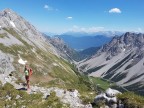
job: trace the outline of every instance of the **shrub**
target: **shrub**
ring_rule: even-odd
[[[57,97],[55,92],[51,92],[49,97],[48,98],[44,103],[42,106],[42,108],[46,108],[50,107],[55,108],[62,108],[63,106],[63,104],[61,103],[59,98]]]
[[[124,105],[128,108],[143,108],[144,106],[144,97],[137,95],[132,92],[125,92],[125,93],[117,95],[118,99],[120,99]]]

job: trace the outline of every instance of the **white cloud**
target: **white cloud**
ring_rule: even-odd
[[[109,10],[109,13],[121,13],[121,10],[118,8],[113,8]]]
[[[48,5],[44,5],[45,10],[46,9],[50,7]]]
[[[58,9],[54,9],[54,8],[46,4],[44,5],[44,9],[45,9],[49,11],[58,11]]]
[[[48,10],[53,10],[53,8],[46,4],[45,6],[44,4],[44,8]]]
[[[70,16],[66,18],[66,19],[70,20],[74,18]]]

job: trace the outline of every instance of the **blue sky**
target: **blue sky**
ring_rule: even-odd
[[[15,11],[31,23],[38,29],[42,32],[62,33],[64,32],[71,31],[80,32],[82,31],[87,32],[108,31],[106,30],[117,31],[131,31],[144,32],[144,0],[0,0],[0,10],[2,10],[6,8],[10,8]]]

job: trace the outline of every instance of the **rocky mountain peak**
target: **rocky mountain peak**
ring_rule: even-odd
[[[10,9],[6,9],[0,12],[0,26],[3,28],[12,28],[21,32],[25,33],[26,36],[38,38],[42,36],[42,34],[32,25],[22,17],[18,14],[12,10]]]
[[[2,13],[7,14],[13,13],[14,14],[15,13],[16,14],[14,11],[9,8],[7,8],[3,10]]]
[[[8,12],[14,13],[14,11],[12,9],[8,8],[7,8],[3,10],[5,12],[10,13]]]
[[[10,39],[6,41],[4,39],[0,39],[0,43],[1,42],[5,45],[11,45],[19,43],[23,43],[23,44],[25,43],[19,41],[23,40],[28,44],[33,45],[31,46],[36,46],[42,49],[47,50],[49,50],[46,47],[45,42],[44,44],[45,39],[42,33],[38,31],[35,27],[21,16],[12,10],[10,9],[6,9],[2,11],[0,11],[0,33],[5,33],[9,35],[6,37],[10,37]],[[52,48],[51,47],[51,51],[52,49],[55,53],[54,48]],[[48,46],[50,46],[50,43],[47,43]],[[19,38],[20,39],[16,39],[17,38],[16,36],[18,36]],[[9,40],[12,38],[14,41]],[[11,36],[14,35],[15,35],[15,36]],[[13,39],[14,37],[15,39]]]
[[[19,17],[21,17],[19,15],[12,10],[8,8],[6,9],[4,9],[4,10],[0,12],[0,18],[4,18],[9,20],[12,21],[13,21]]]
[[[100,50],[99,52],[106,52],[113,55],[116,55],[122,52],[122,51],[126,51],[127,49],[127,51],[132,49],[133,48],[137,48],[141,49],[144,43],[144,34],[140,33],[139,34],[128,32],[127,32],[121,36],[119,36],[113,37],[113,38],[109,43],[104,45]]]

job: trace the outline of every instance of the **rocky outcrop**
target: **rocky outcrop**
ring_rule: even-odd
[[[51,94],[51,92],[55,92],[57,97],[61,99],[59,100],[64,104],[70,105],[70,108],[92,108],[92,105],[90,104],[84,105],[83,106],[82,101],[79,97],[80,95],[78,91],[76,90],[67,90],[61,89],[57,87],[52,87],[48,88],[44,87],[40,87],[37,85],[33,86],[31,86],[29,90],[28,89],[27,93],[30,94],[42,93],[43,95],[42,99],[45,100],[49,99],[49,97]],[[17,90],[26,90],[26,86],[25,86],[22,84],[17,84],[15,83],[16,79],[12,76],[1,75],[0,78],[1,82],[2,80],[2,85],[6,84],[4,83],[9,83],[13,85]],[[6,98],[9,100],[11,100],[11,96],[7,95]],[[21,98],[18,94],[16,97],[16,99]]]
[[[104,92],[106,93],[102,93],[96,96],[94,100],[94,103],[97,105],[101,103],[99,102],[103,102],[103,104],[107,106],[109,108],[117,108],[118,107],[119,108],[118,100],[116,96],[117,94],[121,94],[122,93],[118,91],[110,88],[109,88]],[[125,107],[120,107],[123,108]]]
[[[85,105],[82,104],[82,101],[79,97],[80,95],[78,91],[76,90],[72,91],[61,89],[56,87],[46,88],[42,87],[32,86],[30,92],[29,91],[30,95],[32,93],[36,93],[40,92],[43,93],[43,97],[44,99],[48,99],[49,96],[51,92],[55,92],[57,97],[59,97],[62,103],[67,104],[71,105],[70,106],[70,108],[92,108],[92,105],[91,104]]]
[[[0,74],[9,75],[13,70],[14,72],[14,66],[12,65],[13,59],[12,55],[8,54],[6,54],[0,51]]]

